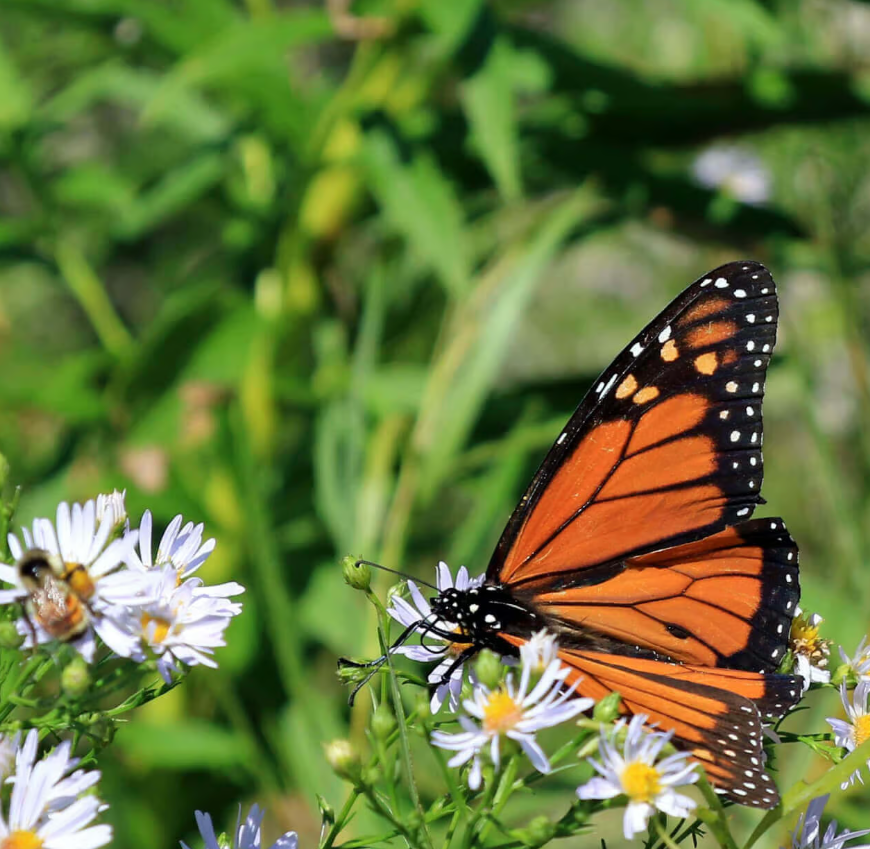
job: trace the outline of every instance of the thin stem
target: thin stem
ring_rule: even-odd
[[[106,292],[104,285],[87,261],[83,253],[71,239],[62,239],[58,244],[55,251],[55,259],[60,273],[87,316],[105,349],[118,358],[124,356],[133,345],[133,339],[117,314]]]
[[[694,814],[709,827],[710,831],[723,849],[737,849],[737,845],[730,832],[721,799],[703,775],[697,785],[700,789],[709,808],[698,808]]]
[[[332,825],[325,839],[321,845],[321,849],[331,849],[338,836],[343,829],[349,816],[356,802],[362,794],[362,791],[357,788],[353,788],[347,798],[343,806],[336,819]]]

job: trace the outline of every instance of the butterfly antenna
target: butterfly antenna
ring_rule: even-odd
[[[395,570],[372,561],[362,559],[358,559],[355,563],[356,568],[363,564],[398,576],[406,580],[412,581],[416,583],[421,584],[439,593],[439,588],[435,585],[419,578],[411,576],[401,571]]]

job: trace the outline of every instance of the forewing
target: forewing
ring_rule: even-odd
[[[745,261],[722,266],[692,284],[627,346],[590,390],[545,459],[510,520],[488,566],[488,580],[513,587],[590,568],[591,582],[609,578],[606,570],[597,577],[595,568],[631,557],[696,540],[747,519],[761,499],[762,463],[761,403],[767,366],[775,342],[778,313],[775,286],[769,273],[761,264]]]

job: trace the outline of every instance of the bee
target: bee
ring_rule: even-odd
[[[85,568],[77,563],[67,567],[57,555],[41,549],[30,549],[24,553],[16,565],[22,585],[29,593],[25,615],[31,630],[35,647],[36,635],[30,617],[52,638],[64,642],[74,641],[86,632],[92,618],[87,602],[94,592],[93,582]]]

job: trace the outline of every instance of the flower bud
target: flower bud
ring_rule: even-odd
[[[541,815],[536,817],[531,820],[526,828],[521,831],[521,838],[526,845],[530,847],[540,847],[552,840],[555,834],[555,827],[546,816]]]
[[[371,720],[371,729],[375,737],[383,740],[387,739],[396,727],[396,721],[392,711],[388,705],[382,702],[373,713]]]
[[[327,761],[335,773],[340,777],[354,783],[359,779],[361,767],[359,755],[348,739],[335,739],[325,744],[324,749]]]
[[[316,799],[319,810],[321,814],[321,820],[324,825],[332,825],[335,821],[335,813],[334,809],[322,795],[316,793]]]
[[[479,653],[474,665],[474,672],[480,682],[490,689],[493,689],[498,686],[502,679],[504,671],[504,667],[498,655],[489,650],[484,650]]]
[[[601,699],[595,706],[593,710],[593,719],[601,723],[609,723],[615,721],[619,715],[619,708],[621,700],[619,693],[613,692]]]
[[[371,568],[368,564],[353,556],[350,555],[343,557],[341,562],[343,574],[345,582],[353,588],[362,591],[366,591],[370,588],[371,582]]]
[[[64,693],[70,696],[76,697],[84,695],[89,689],[91,685],[91,677],[89,668],[87,664],[81,656],[77,655],[63,669],[61,677],[61,685]]]
[[[7,649],[19,649],[25,641],[25,636],[18,632],[17,628],[14,622],[10,621],[2,621],[0,624],[0,647]]]

